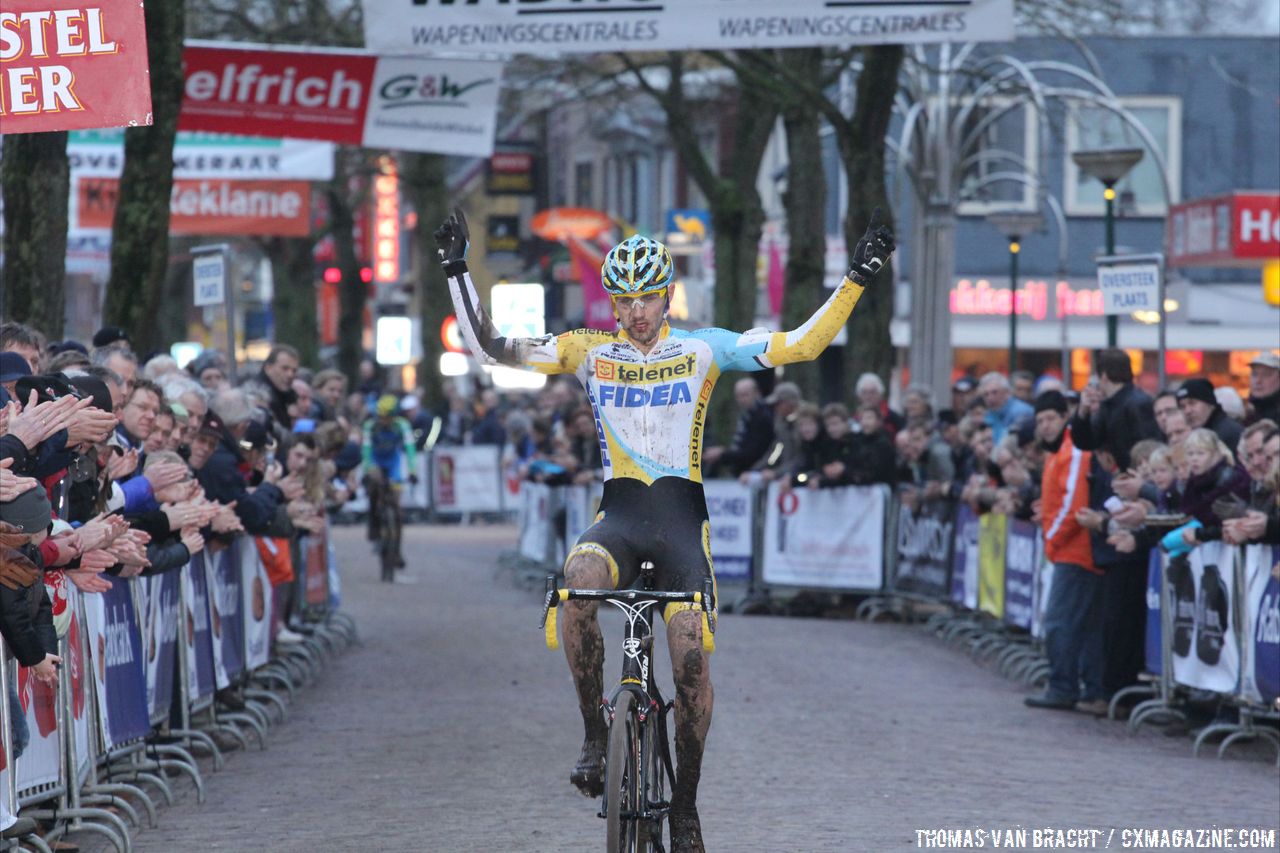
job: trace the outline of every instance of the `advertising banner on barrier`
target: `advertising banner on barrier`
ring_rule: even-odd
[[[1028,521],[1008,519],[1004,576],[1004,618],[1006,623],[1029,631],[1032,626],[1035,603],[1035,573],[1040,560],[1039,538],[1036,525]]]
[[[19,795],[34,787],[58,782],[63,776],[63,765],[56,691],[37,680],[28,668],[17,666],[17,693],[20,705],[11,712],[24,715],[31,738],[26,749],[16,763],[16,785]]]
[[[762,576],[765,583],[773,585],[844,590],[879,590],[883,584],[884,532],[886,493],[881,487],[848,487],[816,490],[796,489],[783,493],[778,482],[769,486],[766,502]]]
[[[98,713],[99,728],[104,746],[108,750],[148,734],[150,730],[141,640],[129,580],[104,576],[113,586],[103,594],[83,596]]]
[[[269,660],[272,607],[272,587],[254,540],[249,535],[237,538],[235,547],[239,549],[239,561],[241,569],[241,609],[244,639],[245,667],[251,671],[266,664]]]
[[[308,607],[323,607],[327,605],[329,596],[328,585],[328,570],[326,542],[327,528],[318,533],[309,533],[301,538],[300,547],[303,560],[304,602]]]
[[[1163,555],[1159,549],[1153,548],[1149,554],[1146,593],[1146,607],[1147,611],[1145,631],[1144,654],[1144,667],[1147,672],[1157,675],[1162,674],[1163,666],[1161,607],[1160,587],[1163,573]]]
[[[752,489],[734,480],[712,480],[703,482],[710,526],[710,544],[714,570],[717,581],[746,582],[751,579],[753,564],[753,531],[755,496]]]
[[[1174,680],[1183,685],[1228,694],[1236,692],[1240,675],[1240,652],[1233,627],[1237,614],[1231,613],[1239,549],[1217,542],[1211,542],[1195,547],[1186,558],[1175,558],[1167,563],[1166,578],[1169,584],[1173,613],[1172,659]]]
[[[178,132],[174,146],[174,178],[188,180],[215,178],[237,180],[287,180],[326,181],[332,179],[335,144],[320,141],[257,137],[226,133]],[[72,181],[80,177],[119,178],[122,172],[124,161],[124,129],[71,132],[68,137],[67,152]]]
[[[1004,579],[1008,526],[1009,518],[1004,515],[991,512],[982,515],[979,520],[978,563],[978,609],[998,619],[1004,616]]]
[[[467,446],[436,448],[432,455],[432,504],[439,513],[496,512],[502,510],[500,450],[496,445]]]
[[[1245,618],[1243,636],[1245,640],[1242,668],[1242,695],[1270,706],[1280,694],[1280,546],[1252,545],[1244,549],[1244,588]]]
[[[542,562],[548,559],[550,547],[550,505],[551,487],[539,483],[524,482],[520,491],[519,536],[518,550],[522,558],[537,562]]]
[[[183,54],[185,81],[179,123],[180,129],[321,140],[357,146],[482,157],[492,154],[502,63],[489,60],[450,59],[379,55],[353,50],[187,42]]]
[[[215,681],[218,690],[228,687],[244,671],[244,625],[242,619],[240,549],[234,546],[219,551],[205,560],[206,580],[209,589],[210,619],[213,640],[212,645]]]
[[[1054,569],[1053,563],[1044,556],[1043,541],[1041,537],[1038,541],[1040,549],[1035,580],[1035,604],[1031,629],[1032,636],[1038,639],[1043,639],[1045,635],[1044,628],[1049,599],[1052,588]]]
[[[948,595],[954,542],[954,506],[951,501],[942,499],[920,500],[915,508],[904,504],[900,505],[897,532],[897,563],[893,584],[893,591],[932,597],[944,598]]]
[[[0,133],[29,133],[94,128],[149,125],[153,124],[143,3],[136,0],[101,0],[87,8],[61,0],[6,0],[0,18],[0,61],[7,71],[0,79]]]
[[[183,608],[183,622],[180,627],[182,640],[181,647],[187,663],[187,687],[189,699],[193,702],[212,696],[215,691],[213,668],[212,636],[210,629],[207,580],[204,565],[206,551],[195,555],[189,563],[181,569],[181,592]]]
[[[76,768],[76,780],[83,785],[88,778],[92,768],[93,748],[93,730],[88,711],[86,692],[91,689],[89,681],[90,662],[87,657],[87,637],[82,610],[77,600],[80,596],[78,590],[72,587],[70,608],[71,618],[67,634],[61,643],[63,662],[71,692],[72,727],[76,750],[73,764]]]
[[[142,624],[144,633],[147,704],[150,721],[156,726],[168,718],[172,703],[174,679],[177,667],[180,614],[180,572],[170,571],[155,576],[142,579],[145,614]]]
[[[972,610],[977,608],[979,519],[966,502],[958,505],[956,516],[951,578],[951,600],[955,603]]]
[[[1013,0],[970,0],[941,4],[924,0],[877,0],[873,3],[832,0],[792,0],[784,6],[770,0],[665,0],[602,0],[589,4],[574,0],[523,0],[519,2],[455,3],[451,0],[363,0],[366,46],[382,53],[416,54],[442,52],[503,53],[542,55],[570,52],[645,51],[801,47],[805,46],[972,41],[1011,41],[1014,37]]]

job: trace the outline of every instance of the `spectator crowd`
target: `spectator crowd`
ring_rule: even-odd
[[[506,469],[518,477],[547,484],[583,484],[602,480],[600,441],[593,412],[577,383],[557,377],[537,393],[504,400],[491,388],[470,399],[449,382],[441,406],[427,412],[414,394],[384,394],[372,361],[362,364],[356,388],[337,370],[308,371],[288,344],[273,346],[258,371],[234,383],[235,371],[217,351],[206,351],[183,369],[165,353],[142,359],[122,329],[103,328],[88,347],[71,340],[50,345],[37,330],[12,322],[0,326],[0,628],[11,653],[40,680],[55,681],[57,643],[46,584],[54,577],[90,595],[108,588],[104,576],[130,577],[176,570],[201,550],[225,548],[234,535],[254,536],[274,585],[278,643],[299,640],[295,601],[297,540],[354,495],[362,470],[391,451],[411,454],[436,445],[485,444],[501,447]],[[1078,394],[1051,377],[1021,372],[959,378],[941,407],[930,388],[909,385],[895,411],[878,376],[866,373],[855,383],[856,406],[806,401],[797,385],[783,380],[764,392],[751,375],[733,385],[738,417],[729,441],[704,448],[704,474],[799,490],[886,483],[909,505],[936,498],[967,504],[976,513],[998,512],[1039,524],[1056,573],[1046,618],[1046,646],[1051,665],[1049,689],[1028,704],[1099,712],[1108,697],[1134,681],[1142,667],[1147,553],[1158,545],[1176,556],[1205,541],[1280,543],[1280,356],[1263,352],[1252,361],[1249,397],[1197,377],[1150,396],[1136,386],[1126,353],[1107,349],[1095,359],[1095,374]],[[17,714],[14,735],[17,754],[26,740]]]
[[[346,378],[335,370],[305,371],[292,346],[274,345],[258,372],[233,385],[234,372],[218,352],[205,352],[184,370],[165,353],[144,359],[132,349],[127,331],[110,327],[97,332],[90,347],[71,340],[50,345],[39,331],[17,322],[0,324],[0,625],[8,652],[37,679],[52,686],[58,679],[57,590],[68,584],[91,596],[112,588],[109,577],[128,578],[176,571],[198,553],[224,550],[236,536],[253,536],[272,584],[273,642],[296,644],[311,630],[300,617],[300,537],[323,529],[326,513],[350,499],[362,459],[359,437],[364,411],[354,423],[347,415]],[[20,757],[29,739],[22,713],[12,715],[11,748]],[[223,707],[241,708],[244,698],[232,688],[216,696]],[[20,707],[11,682],[11,707]]]

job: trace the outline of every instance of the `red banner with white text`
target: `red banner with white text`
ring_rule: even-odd
[[[67,0],[5,0],[0,10],[0,134],[28,133],[152,124],[150,86],[143,5],[142,0],[97,0],[91,7]]]
[[[310,184],[303,181],[243,181],[208,179],[204,180],[175,180],[171,191],[170,214],[170,233],[208,235],[263,234],[285,236],[305,236],[309,234]],[[119,190],[119,180],[107,178],[80,178],[75,189],[72,216],[73,229],[111,229]]]

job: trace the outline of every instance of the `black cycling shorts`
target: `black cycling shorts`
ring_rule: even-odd
[[[632,478],[614,478],[605,483],[603,497],[595,523],[580,537],[568,556],[584,553],[601,555],[608,564],[614,588],[626,588],[636,582],[642,561],[652,561],[655,567],[655,588],[659,590],[686,592],[702,591],[705,579],[714,577],[710,549],[710,530],[704,493],[701,484],[684,478],[664,477],[649,485]],[[694,609],[694,604],[669,604],[664,616],[681,609]]]

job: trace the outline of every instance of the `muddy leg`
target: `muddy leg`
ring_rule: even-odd
[[[598,796],[603,790],[603,762],[607,729],[602,713],[604,644],[597,616],[599,602],[565,602],[562,626],[562,643],[574,682],[584,726],[585,738],[582,754],[571,776],[571,782],[589,796]],[[578,554],[571,559],[565,570],[566,586],[570,588],[604,589],[610,587],[610,574],[605,560],[595,554]]]
[[[701,645],[701,617],[699,611],[681,611],[673,616],[668,625],[668,644],[671,656],[676,689],[675,726],[676,780],[671,799],[671,822],[673,851],[699,851],[703,849],[696,809],[696,798],[704,747],[711,719],[713,703],[713,693],[709,671],[709,660]]]

